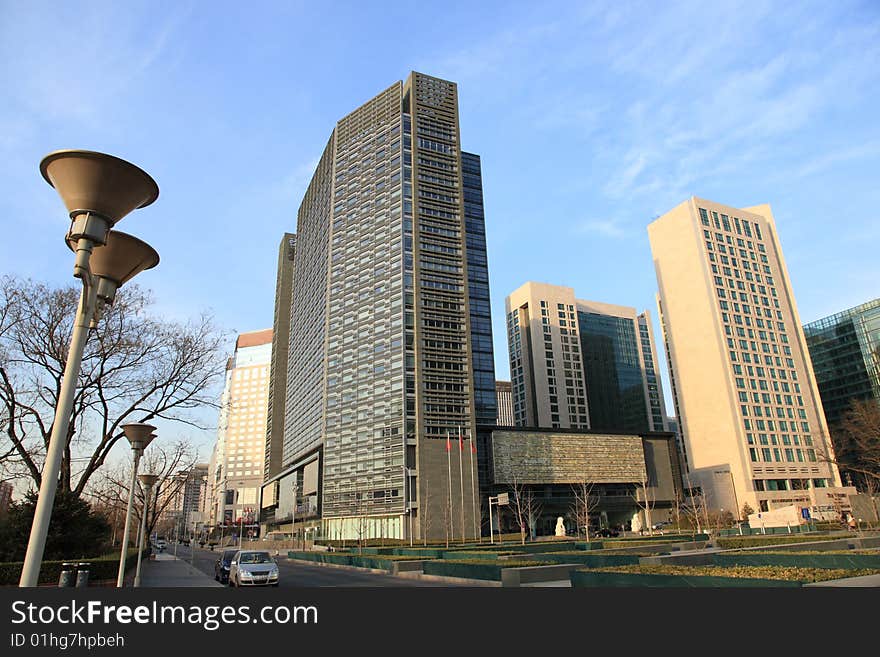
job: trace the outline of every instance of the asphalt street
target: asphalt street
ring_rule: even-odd
[[[277,559],[280,575],[278,588],[315,587],[446,587],[457,586],[453,583],[414,579],[345,568],[335,568],[285,559],[282,553]],[[195,548],[195,554],[191,556],[190,547],[179,545],[177,549],[177,557],[188,561],[193,557],[193,565],[199,570],[213,577],[215,563],[222,552]],[[174,545],[169,545],[166,552],[174,555]]]

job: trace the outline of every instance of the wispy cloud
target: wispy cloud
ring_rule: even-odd
[[[633,235],[632,227],[617,219],[591,219],[583,221],[576,225],[575,230],[575,234],[590,234],[613,239],[622,239],[627,238]]]

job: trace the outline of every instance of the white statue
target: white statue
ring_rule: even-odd
[[[559,516],[557,520],[555,531],[555,535],[558,537],[566,537],[566,531],[563,517]]]

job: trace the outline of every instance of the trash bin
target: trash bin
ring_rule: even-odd
[[[74,580],[75,564],[66,562],[62,564],[62,568],[59,579],[58,587],[74,587]]]
[[[83,588],[88,587],[90,572],[90,563],[77,563],[76,588]]]

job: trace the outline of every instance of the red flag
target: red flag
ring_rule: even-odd
[[[460,452],[463,452],[463,441],[461,432],[459,430],[459,440]]]
[[[451,449],[451,444],[449,436],[447,432],[447,437],[446,450],[448,453]]]
[[[473,454],[477,454],[477,450],[474,442],[472,438],[471,443],[471,450]]]

